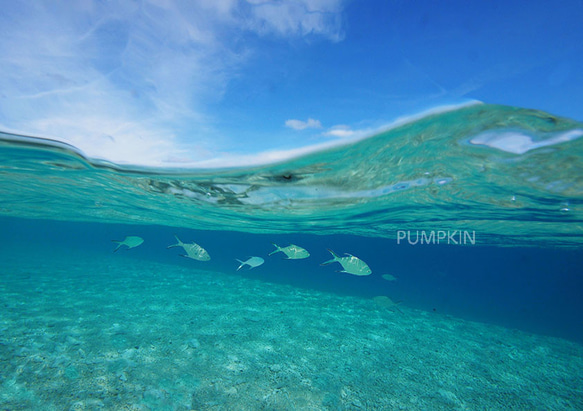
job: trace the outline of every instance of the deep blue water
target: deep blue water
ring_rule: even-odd
[[[446,315],[508,327],[540,334],[560,337],[583,343],[583,275],[583,253],[577,249],[553,248],[534,248],[439,245],[397,245],[395,240],[360,237],[351,235],[333,235],[323,236],[296,234],[282,235],[252,234],[224,231],[202,231],[156,226],[103,224],[0,218],[0,243],[3,254],[21,248],[33,253],[37,250],[59,253],[70,252],[72,259],[78,253],[93,252],[107,257],[115,247],[111,240],[122,239],[127,235],[138,235],[145,239],[144,245],[134,249],[117,251],[138,260],[175,264],[182,266],[225,272],[270,282],[346,295],[369,298],[379,295],[386,295],[408,307],[421,309],[439,315]],[[327,247],[338,253],[350,253],[366,261],[374,272],[371,276],[359,277],[337,272],[339,264],[324,266],[318,264],[330,259]],[[207,249],[212,258],[208,263],[179,257],[180,249],[166,249],[168,245],[175,243],[173,233],[186,242],[194,241]],[[284,260],[282,253],[267,256],[273,249],[272,242],[284,246],[293,242],[305,248],[312,254],[307,260]],[[249,256],[265,257],[265,264],[251,271],[245,269],[236,273],[236,258],[243,259]],[[397,281],[388,282],[382,278],[382,273],[397,276]]]

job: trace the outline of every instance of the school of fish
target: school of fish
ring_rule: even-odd
[[[364,261],[353,255],[346,253],[341,257],[329,248],[328,250],[333,258],[320,264],[322,266],[331,264],[337,262],[342,266],[343,270],[336,271],[359,276],[366,276],[372,274],[372,270]],[[186,254],[181,254],[182,257],[188,258],[199,261],[209,261],[211,258],[208,251],[195,242],[185,243],[175,235],[177,243],[168,246],[167,248],[182,247]],[[285,255],[287,260],[296,260],[308,258],[310,254],[307,250],[294,244],[283,247],[273,243],[275,250],[268,254],[270,256],[280,252]],[[129,249],[137,247],[144,243],[144,239],[137,236],[126,236],[124,240],[120,241],[116,240],[111,240],[118,244],[114,251],[118,251],[120,247],[125,246]],[[238,271],[245,266],[249,266],[249,270],[263,265],[265,261],[262,257],[254,256],[249,256],[245,261],[236,259],[240,264],[236,270]],[[395,278],[389,275],[383,275],[386,280]]]

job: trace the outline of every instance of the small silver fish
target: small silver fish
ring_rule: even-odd
[[[264,263],[264,259],[260,257],[256,257],[254,256],[245,261],[242,261],[238,259],[236,260],[241,264],[237,269],[236,271],[239,271],[243,266],[248,265],[249,265],[250,269],[257,267],[263,264]]]
[[[287,257],[287,259],[304,259],[310,256],[309,252],[303,248],[296,245],[292,244],[286,247],[279,247],[276,243],[271,243],[277,248],[268,255],[274,254],[278,252],[283,252]]]
[[[124,240],[123,241],[113,240],[112,241],[112,242],[118,243],[118,245],[114,252],[118,251],[122,245],[124,245],[128,247],[128,249],[134,248],[142,244],[144,241],[141,237],[135,236],[126,236]]]
[[[175,234],[175,237],[178,243],[173,245],[168,246],[167,248],[177,247],[181,247],[185,250],[186,254],[181,256],[192,259],[200,261],[209,261],[211,258],[208,252],[203,248],[199,245],[193,242],[189,244],[183,243]]]
[[[397,281],[397,278],[390,274],[383,274],[381,277],[387,281]]]
[[[366,263],[358,258],[350,254],[346,253],[346,257],[340,257],[336,254],[330,249],[328,250],[334,258],[319,265],[325,265],[330,264],[336,262],[340,263],[344,269],[341,272],[347,273],[359,276],[364,276],[369,275],[373,272]]]

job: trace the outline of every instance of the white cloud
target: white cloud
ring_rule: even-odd
[[[324,136],[328,136],[342,138],[348,138],[353,137],[356,133],[356,132],[346,125],[338,125],[332,127],[327,131],[323,133]]]
[[[295,130],[302,130],[310,128],[322,128],[322,126],[321,121],[310,118],[306,121],[303,121],[295,119],[290,119],[285,122],[285,126],[291,128]]]
[[[339,16],[342,8],[342,0],[284,0],[276,2],[242,2],[235,0],[197,1],[177,0],[144,0],[140,2],[107,2],[92,0],[71,3],[47,0],[12,2],[6,4],[0,17],[2,32],[0,39],[0,129],[48,137],[74,144],[89,156],[120,162],[162,166],[173,157],[201,161],[226,147],[217,147],[216,121],[208,114],[209,103],[221,101],[229,82],[253,54],[244,46],[235,49],[231,40],[245,31],[286,36],[316,35],[333,40],[340,38]]]
[[[340,41],[344,37],[341,28],[341,19],[342,1],[336,0],[299,0],[283,1],[261,0],[248,0],[248,3],[252,4],[250,26],[256,32],[273,32],[286,36],[292,34],[308,35],[312,34],[321,35],[335,41]]]

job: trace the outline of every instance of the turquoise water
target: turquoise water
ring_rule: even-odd
[[[583,409],[583,323],[582,278],[583,124],[537,111],[501,106],[477,105],[412,121],[362,141],[272,165],[243,168],[192,170],[125,167],[85,157],[71,145],[4,133],[0,142],[0,405],[5,409],[255,410],[444,409]],[[319,265],[333,257],[326,249],[359,257],[373,272],[363,277],[340,272],[341,264]],[[175,234],[186,243],[195,242],[208,250],[210,261],[182,258],[183,248],[166,248],[176,243]],[[271,245],[298,244],[311,253],[307,259],[288,260]],[[130,250],[110,241],[138,235],[144,243]],[[266,261],[252,270],[236,268],[251,255]]]
[[[257,233],[277,233],[350,234],[394,239],[398,230],[472,230],[477,232],[480,245],[581,245],[582,189],[583,124],[541,112],[502,106],[476,105],[454,111],[422,118],[359,142],[269,166],[212,170],[157,170],[115,166],[104,161],[90,161],[69,146],[36,139],[4,134],[0,153],[1,173],[2,215],[20,217],[119,223],[155,224],[196,229],[235,230]]]

